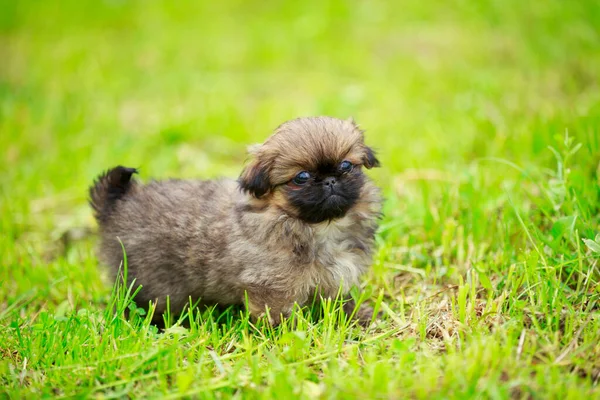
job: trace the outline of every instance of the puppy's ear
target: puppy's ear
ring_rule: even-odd
[[[257,162],[253,162],[244,169],[238,180],[239,185],[242,191],[249,193],[254,197],[259,198],[269,192],[271,188],[268,172],[266,167]]]
[[[364,146],[363,164],[366,168],[370,169],[374,167],[379,167],[380,163],[376,156],[375,151],[368,146]],[[353,118],[351,116],[345,120],[349,123],[359,132],[361,137],[361,141],[365,140],[364,139],[364,130],[361,130],[359,126]]]
[[[379,167],[380,163],[376,156],[375,151],[369,147],[365,147],[365,152],[363,158],[363,165],[367,168],[369,169],[375,167]]]
[[[269,170],[270,163],[266,162],[257,154],[260,147],[260,145],[256,145],[249,147],[249,153],[255,157],[247,167],[242,172],[238,180],[239,185],[242,191],[249,193],[254,197],[259,198],[268,193],[271,189],[271,183],[269,177]]]

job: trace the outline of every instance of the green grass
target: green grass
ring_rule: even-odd
[[[600,398],[600,50],[600,9],[595,1],[368,1],[243,2],[21,1],[0,0],[0,329],[0,398],[81,397],[234,398]],[[119,164],[140,167],[143,178],[238,176],[247,144],[263,140],[280,122],[299,116],[321,114],[354,118],[367,130],[367,142],[378,149],[384,167],[371,173],[387,196],[374,264],[364,283],[366,297],[386,310],[385,317],[365,330],[347,323],[335,302],[313,310],[298,311],[295,330],[287,323],[275,329],[250,323],[244,310],[195,312],[161,333],[142,316],[126,321],[110,306],[127,307],[126,287],[113,291],[94,255],[95,227],[86,199],[87,186],[102,169]]]

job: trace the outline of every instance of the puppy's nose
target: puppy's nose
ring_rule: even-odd
[[[324,186],[330,187],[333,188],[337,181],[335,177],[326,177],[323,182]]]

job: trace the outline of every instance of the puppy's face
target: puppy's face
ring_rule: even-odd
[[[353,122],[326,117],[302,118],[287,122],[280,126],[264,144],[254,147],[251,151],[254,158],[239,178],[240,187],[256,198],[276,207],[291,215],[310,223],[316,223],[343,217],[359,201],[365,178],[362,167],[371,168],[380,165],[373,151],[364,144],[363,134]]]

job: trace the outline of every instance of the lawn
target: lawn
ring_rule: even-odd
[[[81,397],[114,398],[548,398],[575,399],[600,397],[600,7],[596,1],[360,1],[247,2],[241,1],[0,1],[0,398]],[[141,168],[141,178],[238,176],[245,159],[245,146],[264,140],[281,121],[308,115],[352,116],[366,131],[367,143],[377,149],[383,167],[368,173],[382,187],[386,199],[373,266],[364,280],[363,298],[382,309],[385,315],[365,329],[346,321],[336,302],[301,311],[277,328],[251,323],[245,310],[196,310],[162,331],[149,324],[144,314],[127,321],[113,306],[126,307],[131,294],[122,285],[113,289],[95,255],[96,226],[87,202],[87,188],[99,171],[120,164]]]

